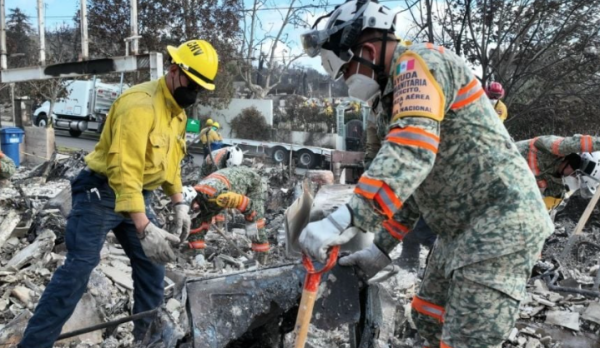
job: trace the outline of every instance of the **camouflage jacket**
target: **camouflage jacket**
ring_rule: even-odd
[[[226,167],[227,156],[227,152],[228,152],[227,148],[223,148],[218,150],[213,151],[210,156],[206,156],[202,164],[201,169],[201,179],[211,174],[219,169],[222,169]],[[214,165],[212,161],[211,157],[217,162],[218,168]]]
[[[551,197],[561,198],[566,191],[561,176],[558,175],[558,168],[565,156],[572,153],[576,153],[600,151],[600,137],[594,137],[587,135],[576,135],[570,137],[548,136],[542,136],[527,140],[517,142],[517,146],[521,154],[527,161],[529,167],[535,176],[539,188],[544,196]]]
[[[391,234],[396,244],[407,231],[394,217],[412,197],[415,207],[434,231],[451,246],[452,254],[447,261],[446,272],[474,263],[531,248],[537,248],[540,242],[552,233],[553,227],[532,174],[477,80],[461,58],[432,44],[420,44],[409,47],[398,46],[394,54],[388,83],[377,109],[379,135],[383,143],[371,165],[361,178],[349,203],[353,213],[353,223],[365,230]],[[390,237],[376,237],[380,248],[389,250],[390,245],[382,245]]]
[[[201,212],[215,215],[223,209],[211,200],[223,193],[229,192],[233,192],[244,195],[248,200],[245,209],[239,209],[243,213],[249,213],[258,209],[257,205],[264,205],[263,201],[257,202],[257,198],[252,199],[249,197],[263,197],[266,193],[266,188],[265,184],[261,178],[255,171],[250,168],[242,166],[234,167],[221,169],[213,173],[201,180],[195,187],[198,194],[195,200],[199,203]]]
[[[8,179],[15,173],[16,169],[15,163],[14,162],[11,158],[0,152],[0,179]]]

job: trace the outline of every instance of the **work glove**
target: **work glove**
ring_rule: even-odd
[[[215,200],[216,203],[219,207],[224,208],[229,208],[234,209],[239,207],[242,203],[245,197],[246,196],[233,192],[225,192],[227,193],[220,194]]]
[[[138,234],[138,238],[140,239],[141,245],[147,257],[152,261],[159,264],[164,264],[168,262],[173,262],[176,260],[175,255],[169,243],[173,243],[175,244],[180,242],[179,238],[160,228],[150,222],[145,228],[143,232]]]
[[[340,258],[338,264],[342,266],[356,266],[366,279],[370,279],[392,262],[391,259],[373,243],[372,245],[365,249],[359,251],[347,256]]]
[[[250,223],[246,224],[245,228],[246,232],[246,236],[252,240],[256,240],[256,239],[258,236],[258,227],[256,222],[252,222],[254,223]]]
[[[174,234],[180,238],[180,242],[182,243],[186,241],[189,235],[191,226],[191,218],[189,214],[190,206],[181,201],[174,206],[175,214],[175,230]]]
[[[353,238],[361,229],[352,226],[352,213],[347,205],[343,205],[324,219],[310,223],[304,228],[299,238],[300,246],[304,253],[322,263],[326,261],[329,248],[338,245],[344,244]]]

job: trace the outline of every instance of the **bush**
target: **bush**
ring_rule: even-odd
[[[242,110],[241,113],[234,118],[231,123],[231,127],[233,132],[237,138],[253,140],[260,140],[265,141],[270,139],[270,127],[267,123],[263,115],[255,107],[251,107]]]

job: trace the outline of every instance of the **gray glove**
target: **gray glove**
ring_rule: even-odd
[[[329,248],[337,245],[341,245],[346,243],[354,237],[360,230],[358,227],[351,227],[352,221],[352,214],[347,205],[343,205],[324,219],[310,223],[304,228],[299,238],[301,249],[309,256],[322,263],[326,261]]]
[[[342,266],[357,266],[367,279],[371,278],[391,263],[391,259],[374,244],[373,244],[367,248],[354,253],[348,256],[343,257],[339,259],[338,264]]]
[[[159,264],[164,264],[168,262],[174,262],[176,259],[175,255],[169,243],[170,242],[176,244],[180,242],[179,238],[160,228],[150,222],[141,234],[138,233],[138,238],[140,239],[141,245],[147,257],[152,261]]]
[[[255,240],[258,236],[258,227],[256,222],[252,222],[254,223],[250,223],[246,224],[245,228],[246,232],[246,236],[252,240]]]
[[[180,242],[182,243],[186,241],[189,235],[191,226],[191,218],[189,214],[190,206],[187,204],[177,203],[174,208],[175,212],[175,229],[174,234],[180,238]]]

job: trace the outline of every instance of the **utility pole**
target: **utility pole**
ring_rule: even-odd
[[[80,8],[81,14],[81,29],[82,51],[82,60],[89,60],[89,41],[88,36],[87,13],[87,0],[81,0],[80,4],[81,10]]]
[[[0,70],[7,70],[7,58],[6,37],[6,31],[5,8],[5,0],[0,0]]]
[[[131,39],[132,37],[131,46],[131,51],[132,55],[137,55],[139,50],[138,39],[137,40],[138,34],[138,21],[137,4],[137,0],[131,0],[130,2],[131,14]]]
[[[40,49],[39,57],[41,66],[45,66],[46,62],[45,47],[45,23],[44,4],[43,0],[37,0],[38,12],[38,27],[39,31]]]

